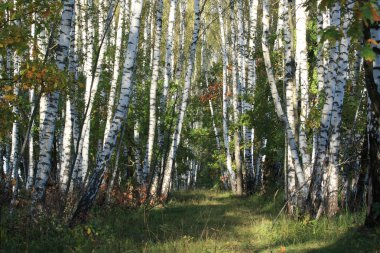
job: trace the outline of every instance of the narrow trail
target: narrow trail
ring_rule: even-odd
[[[366,234],[359,233],[357,228],[364,216],[363,214],[351,215],[331,220],[322,220],[317,223],[310,221],[299,221],[291,220],[286,216],[281,216],[277,224],[272,228],[273,221],[283,205],[283,196],[272,193],[249,197],[235,197],[228,193],[208,191],[199,191],[181,192],[173,194],[167,205],[154,208],[148,211],[129,212],[125,215],[113,215],[98,224],[100,228],[113,223],[113,231],[124,231],[120,234],[115,233],[120,239],[120,250],[128,244],[132,252],[270,252],[351,252],[351,248],[358,252],[365,252],[380,245],[380,237],[375,235],[368,239]]]
[[[177,253],[240,252],[375,252],[380,250],[380,232],[363,231],[359,226],[363,224],[365,213],[349,214],[344,214],[329,220],[323,218],[317,222],[305,219],[301,221],[291,219],[283,214],[272,229],[273,221],[283,205],[283,195],[272,192],[249,197],[237,198],[226,192],[218,192],[207,190],[197,190],[186,192],[179,192],[172,195],[169,202],[164,206],[158,206],[147,211],[143,208],[135,209],[126,209],[126,207],[114,206],[112,208],[98,207],[91,213],[87,223],[71,229],[60,226],[52,220],[41,223],[22,234],[16,230],[26,224],[15,225],[11,230],[6,231],[2,223],[0,227],[2,243],[0,247],[0,252],[173,252]],[[8,245],[17,245],[17,248],[12,248]]]

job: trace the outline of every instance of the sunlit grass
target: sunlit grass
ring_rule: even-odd
[[[113,252],[285,252],[362,252],[380,252],[380,231],[363,231],[359,228],[363,222],[364,213],[357,213],[351,214],[343,213],[332,219],[323,218],[317,221],[305,219],[300,221],[291,219],[283,214],[273,226],[274,219],[283,205],[283,197],[272,194],[261,195],[245,198],[237,198],[228,193],[221,193],[203,190],[197,191],[176,193],[165,206],[159,206],[149,210],[142,208],[135,210],[129,210],[119,207],[110,209],[104,208],[98,208],[93,211],[87,224],[71,229],[61,226],[52,219],[34,226],[15,221],[11,224],[10,220],[1,221],[1,252],[8,252]]]

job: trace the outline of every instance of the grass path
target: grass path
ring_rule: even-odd
[[[165,207],[157,207],[148,211],[143,209],[133,210],[128,210],[118,207],[111,210],[105,209],[98,209],[93,212],[87,224],[70,229],[57,225],[51,220],[39,226],[29,230],[19,227],[2,227],[8,224],[1,223],[0,232],[1,252],[154,252],[192,252],[196,253],[207,252],[376,252],[380,252],[380,230],[374,231],[365,231],[359,228],[363,221],[363,213],[355,214],[342,214],[330,220],[322,219],[317,222],[313,221],[294,221],[282,215],[272,230],[272,222],[282,206],[282,197],[271,194],[246,198],[236,198],[227,193],[219,193],[207,191],[194,191],[185,193],[176,193]]]

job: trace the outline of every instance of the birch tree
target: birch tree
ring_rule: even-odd
[[[279,97],[273,72],[273,68],[271,62],[269,50],[269,44],[268,40],[269,32],[269,1],[265,0],[263,3],[263,30],[262,47],[264,59],[266,70],[267,75],[270,86],[272,97],[275,107],[275,111],[285,127],[287,136],[287,140],[290,146],[290,151],[293,162],[295,168],[295,172],[300,188],[301,201],[300,206],[303,207],[308,193],[307,187],[305,183],[305,177],[302,168],[294,136],[295,136],[288,119],[282,108],[280,95]]]
[[[120,69],[121,54],[122,48],[123,26],[125,21],[126,15],[129,15],[129,1],[126,2],[126,4],[123,4],[123,0],[119,5],[119,17],[118,17],[116,34],[115,43],[115,58],[111,83],[108,102],[107,107],[107,116],[104,137],[108,136],[110,130],[110,126],[112,122],[113,111],[116,98],[116,92]],[[105,140],[104,138],[103,142],[104,144]]]
[[[230,150],[229,138],[228,117],[228,95],[227,72],[227,67],[228,63],[227,48],[225,34],[223,12],[221,4],[221,0],[219,0],[218,5],[219,25],[220,29],[221,47],[222,51],[223,71],[223,136],[224,144],[226,155],[226,162],[227,170],[229,174],[231,187],[234,189],[236,184],[235,173],[232,169],[232,160]]]
[[[84,118],[79,145],[78,152],[80,160],[78,163],[78,171],[81,171],[81,177],[84,181],[87,177],[89,163],[90,119],[95,97],[97,92],[100,79],[100,75],[102,71],[102,64],[105,56],[106,48],[104,41],[108,32],[113,18],[116,0],[111,0],[106,21],[107,22],[100,22],[99,27],[103,27],[100,32],[104,31],[99,36],[99,43],[98,47],[97,58],[93,59],[94,41],[95,32],[91,15],[87,19],[87,31],[88,41],[85,65],[86,79],[85,104]],[[93,8],[93,4],[90,0],[88,8]]]
[[[132,2],[131,11],[131,19],[129,37],[125,57],[120,97],[117,106],[112,122],[109,133],[103,146],[103,149],[100,155],[95,169],[89,180],[87,188],[81,197],[76,207],[70,222],[75,222],[82,218],[84,214],[86,214],[92,205],[97,194],[105,172],[105,166],[110,158],[114,148],[118,133],[119,133],[123,120],[126,116],[129,104],[132,88],[132,77],[136,59],[140,25],[140,21],[143,3],[143,0],[141,0]]]
[[[199,0],[194,0],[194,11],[195,15],[194,20],[194,27],[192,39],[190,46],[189,55],[190,53],[187,68],[185,79],[185,84],[182,95],[182,101],[176,126],[173,136],[172,141],[170,148],[168,161],[164,172],[161,190],[161,199],[167,199],[174,161],[175,162],[178,146],[180,142],[182,127],[187,106],[189,98],[191,83],[191,78],[193,73],[195,56],[199,33],[200,25],[200,18],[201,12],[199,6]]]
[[[306,121],[308,117],[309,111],[309,87],[308,74],[307,43],[306,39],[307,21],[307,13],[305,4],[305,0],[296,0],[295,3],[296,23],[295,21],[296,39],[295,54],[296,68],[295,79],[296,83],[296,87],[299,87],[300,91],[301,108],[300,113],[299,136],[299,145],[300,153],[302,157],[302,163],[305,175],[307,181],[307,185],[309,185],[311,172],[310,163],[310,155],[308,149],[306,131]]]
[[[15,118],[12,127],[11,149],[10,158],[10,171],[11,175],[12,193],[12,200],[11,205],[12,207],[17,197],[18,190],[19,186],[19,158],[20,160],[19,147],[20,127],[19,120],[17,119],[20,115],[19,114],[19,110],[18,105],[14,105],[12,112]],[[19,73],[21,61],[19,57],[15,51],[13,54],[9,54],[8,56],[12,56],[13,67],[13,71],[9,67],[10,76],[13,77],[13,75]],[[17,82],[14,86],[13,92],[15,97],[19,97],[19,88]]]
[[[327,152],[331,119],[331,115],[333,107],[334,95],[335,97],[336,78],[337,60],[339,47],[339,43],[337,40],[335,43],[331,43],[329,51],[329,62],[328,69],[329,67],[328,78],[329,82],[324,84],[325,97],[325,101],[322,112],[321,124],[319,130],[316,160],[314,166],[312,187],[311,190],[311,204],[317,217],[319,217],[324,209],[323,204],[322,206],[325,185],[323,185],[323,176],[326,175],[326,157],[328,160],[328,154]],[[340,24],[340,5],[336,2],[331,9],[331,25],[337,28]]]
[[[156,115],[156,103],[157,89],[159,69],[160,52],[162,33],[162,22],[163,2],[162,0],[158,0],[156,7],[156,27],[154,47],[153,58],[153,66],[151,84],[150,90],[149,113],[149,128],[148,139],[146,149],[146,153],[144,161],[143,176],[143,180],[145,184],[148,175],[149,174],[152,161],[153,149],[155,137],[157,120]]]
[[[177,0],[170,0],[170,7],[168,21],[168,26],[166,42],[165,67],[164,65],[164,81],[162,95],[160,101],[160,111],[161,119],[158,131],[158,141],[161,148],[163,147],[164,136],[163,132],[165,115],[166,113],[167,98],[169,89],[169,85],[173,72],[173,66],[172,62],[173,50],[174,37],[173,35],[174,31],[175,15],[175,9]]]
[[[255,43],[256,41],[257,31],[256,33],[257,27],[258,5],[258,1],[250,0],[249,23],[250,23],[249,30],[249,46],[248,69],[248,88],[251,92],[249,95],[253,96],[255,91],[256,85],[256,60],[255,62],[256,47]],[[254,182],[254,177],[255,173],[254,168],[254,160],[253,156],[254,146],[254,129],[249,130],[251,131],[246,130],[246,142],[250,142],[252,144],[247,145],[246,149],[250,148],[251,150],[250,152],[246,151],[246,163],[251,163],[247,165],[246,164],[248,177]],[[252,187],[252,186],[247,185],[247,188]],[[253,105],[249,107],[253,109]]]
[[[60,172],[60,187],[62,192],[66,192],[69,178],[70,178],[72,149],[71,148],[73,140],[73,134],[74,112],[72,97],[69,93],[66,97],[65,114],[65,118],[63,134],[63,140],[62,147],[63,145],[63,150],[61,158],[61,164],[62,164]],[[78,20],[77,19],[76,10],[74,10],[72,19],[69,55],[68,63],[69,67],[69,73],[73,75],[74,79],[77,80],[77,61],[76,63],[77,55],[77,51],[75,37],[76,37],[77,27]]]
[[[166,116],[168,95],[169,89],[169,83],[172,76],[173,68],[172,60],[173,52],[172,53],[173,47],[174,37],[173,35],[174,31],[175,13],[175,9],[177,0],[171,0],[168,20],[168,27],[166,45],[166,50],[164,72],[164,81],[162,95],[160,99],[160,121],[158,127],[158,145],[162,151],[164,148],[164,132],[165,124],[164,126]],[[155,167],[152,177],[149,193],[151,197],[156,197],[159,185],[159,169]],[[163,155],[162,166],[164,166],[165,162],[165,155]],[[181,8],[181,13],[186,11]],[[179,14],[182,15],[182,13]]]
[[[180,22],[179,33],[178,40],[179,38],[178,47],[179,54],[178,58],[178,62],[176,72],[176,79],[179,80],[182,74],[184,58],[185,37],[185,21],[186,13],[187,1],[185,0],[178,0],[179,2],[180,16]]]
[[[332,131],[329,144],[329,173],[328,198],[328,215],[332,216],[336,214],[338,210],[338,198],[339,162],[339,157],[341,142],[341,135],[340,130],[342,119],[343,100],[344,98],[346,83],[347,77],[348,79],[349,51],[350,39],[347,34],[349,26],[353,16],[352,9],[355,2],[351,0],[347,2],[345,9],[345,14],[343,17],[343,25],[342,23],[343,36],[340,42],[339,48],[338,67],[335,94],[333,105],[333,109],[331,117],[331,125]]]
[[[40,130],[40,148],[39,161],[37,167],[37,171],[34,188],[35,188],[32,197],[34,204],[41,203],[44,199],[46,189],[46,185],[51,167],[51,154],[55,129],[55,124],[57,117],[59,94],[58,90],[45,95],[46,105],[41,107],[43,116],[42,127]],[[63,3],[63,9],[61,19],[60,31],[58,45],[57,49],[56,64],[59,70],[64,71],[66,67],[66,63],[65,59],[68,55],[70,40],[70,33],[74,8],[74,0],[65,0]]]
[[[240,99],[241,79],[238,74],[242,74],[238,72],[239,67],[240,53],[241,55],[240,48],[237,51],[237,44],[236,42],[237,38],[235,28],[235,15],[234,6],[235,0],[230,0],[230,20],[231,30],[232,44],[231,48],[232,62],[232,78],[233,86],[232,84],[233,96],[233,114],[235,127],[234,136],[234,153],[235,157],[236,177],[236,193],[238,195],[243,195],[242,182],[242,161],[240,151],[240,146],[241,134],[239,129],[238,124],[240,118],[241,106]],[[239,50],[239,56],[237,53]],[[240,46],[241,41],[238,45]]]
[[[291,3],[285,1],[284,6],[284,63],[285,67],[284,74],[284,82],[286,89],[286,114],[291,128],[294,134],[296,129],[296,125],[295,104],[297,100],[296,97],[296,89],[294,81],[295,77],[295,64],[293,52],[294,52],[293,43],[293,31]],[[296,202],[296,180],[295,167],[292,159],[291,152],[291,147],[289,143],[287,146],[287,152],[284,153],[287,155],[287,175],[286,189],[288,202],[288,210],[289,214],[293,215],[295,210]],[[285,134],[288,135],[287,131]]]

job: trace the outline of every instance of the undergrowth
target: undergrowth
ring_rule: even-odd
[[[10,218],[6,209],[1,210],[0,233],[0,252],[198,252],[337,252],[380,252],[380,230],[366,230],[362,228],[365,212],[351,213],[343,212],[331,219],[323,218],[317,221],[308,219],[294,220],[282,214],[274,225],[273,222],[283,204],[283,197],[272,194],[266,194],[243,198],[238,198],[226,193],[202,190],[203,191],[182,192],[174,194],[165,206],[160,206],[150,209],[141,208],[136,210],[131,210],[124,207],[99,207],[92,211],[87,223],[71,229],[61,224],[56,217],[51,217],[41,220],[37,224],[29,221],[24,210],[17,210]]]

